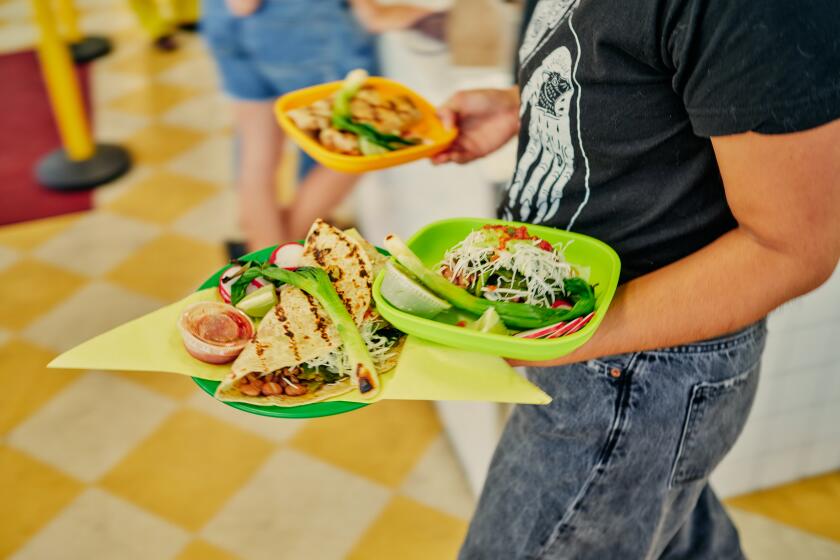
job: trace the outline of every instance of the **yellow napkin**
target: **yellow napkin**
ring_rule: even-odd
[[[372,400],[365,399],[356,391],[331,399],[341,401],[372,402],[383,399],[422,400],[464,400],[540,404],[547,404],[551,399],[544,392],[521,376],[500,357],[445,347],[409,335],[396,368],[382,378],[383,390]],[[48,366],[55,368],[169,372],[218,381],[230,371],[230,365],[209,365],[192,358],[184,348],[176,325],[182,310],[192,302],[217,300],[216,289],[207,289],[195,293],[180,301],[108,331],[56,357]]]

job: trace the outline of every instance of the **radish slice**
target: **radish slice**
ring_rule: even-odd
[[[563,327],[550,334],[548,338],[556,338],[576,332],[582,328],[591,319],[595,312],[593,312],[585,316],[579,317],[569,322]]]
[[[269,262],[279,267],[293,270],[301,266],[304,249],[302,245],[296,242],[289,242],[278,246],[270,256]]]
[[[515,337],[534,339],[541,338],[545,338],[552,334],[556,330],[566,325],[566,322],[561,322],[556,324],[551,325],[517,333]]]
[[[249,294],[271,283],[263,278],[258,277],[251,282],[246,289],[246,294]]]
[[[221,297],[225,303],[231,303],[231,293],[232,287],[238,278],[237,272],[243,267],[235,264],[225,271],[220,278],[218,289]],[[264,278],[258,277],[251,281],[246,290],[247,295],[271,283]]]
[[[535,339],[551,339],[555,338],[576,332],[588,323],[594,315],[594,311],[587,315],[579,317],[570,321],[561,322],[551,325],[517,333],[515,336],[522,338]]]
[[[242,267],[238,265],[233,265],[222,273],[219,280],[218,290],[221,297],[225,303],[230,303],[231,301],[230,293],[232,284],[235,283],[237,277],[236,273],[240,271]]]

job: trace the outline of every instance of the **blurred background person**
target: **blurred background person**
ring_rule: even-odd
[[[359,176],[336,172],[318,165],[306,156],[302,159],[300,172],[301,182],[290,203],[278,205],[275,179],[286,139],[273,118],[273,103],[277,97],[294,90],[341,79],[351,70],[361,67],[373,75],[378,71],[373,33],[409,27],[433,15],[433,10],[411,5],[381,5],[373,0],[353,0],[348,3],[340,0],[205,0],[202,30],[221,75],[224,91],[234,99],[234,116],[238,146],[236,179],[239,201],[239,222],[249,251],[274,244],[282,240],[303,237],[309,224],[317,217],[327,217],[357,183]],[[231,253],[239,252],[239,248],[231,247]]]
[[[136,16],[142,28],[148,33],[157,49],[164,51],[170,51],[177,48],[177,43],[175,39],[175,32],[179,29],[187,31],[196,31],[199,17],[199,0],[171,0],[164,5],[155,0],[129,0],[129,5]]]

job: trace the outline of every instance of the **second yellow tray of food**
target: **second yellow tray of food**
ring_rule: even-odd
[[[342,85],[341,80],[295,91],[284,95],[277,100],[274,107],[277,120],[282,129],[309,155],[324,166],[337,171],[352,173],[361,173],[400,165],[413,161],[429,157],[446,149],[457,135],[457,130],[444,127],[436,113],[435,107],[414,91],[399,83],[383,77],[368,77],[364,84],[374,88],[385,96],[407,96],[422,114],[422,118],[411,130],[412,136],[422,139],[419,144],[376,155],[348,155],[334,152],[326,148],[313,136],[297,127],[288,115],[288,111],[309,105],[319,100],[330,98]]]

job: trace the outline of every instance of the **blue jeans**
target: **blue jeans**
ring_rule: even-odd
[[[584,560],[701,559],[730,560],[743,558],[736,530],[708,484],[708,476],[733,445],[747,420],[758,382],[761,355],[767,334],[764,320],[743,330],[720,338],[672,348],[613,356],[563,367],[529,369],[529,377],[555,399],[547,406],[519,405],[512,414],[493,459],[482,496],[459,556],[461,560],[561,559]]]
[[[246,17],[236,17],[231,14],[222,0],[203,0],[201,30],[219,71],[225,92],[240,100],[269,101],[291,91],[323,83],[342,79],[348,72],[356,68],[364,68],[373,74],[377,71],[375,38],[364,30],[354,17],[346,3],[340,0],[263,0],[258,10]]]

